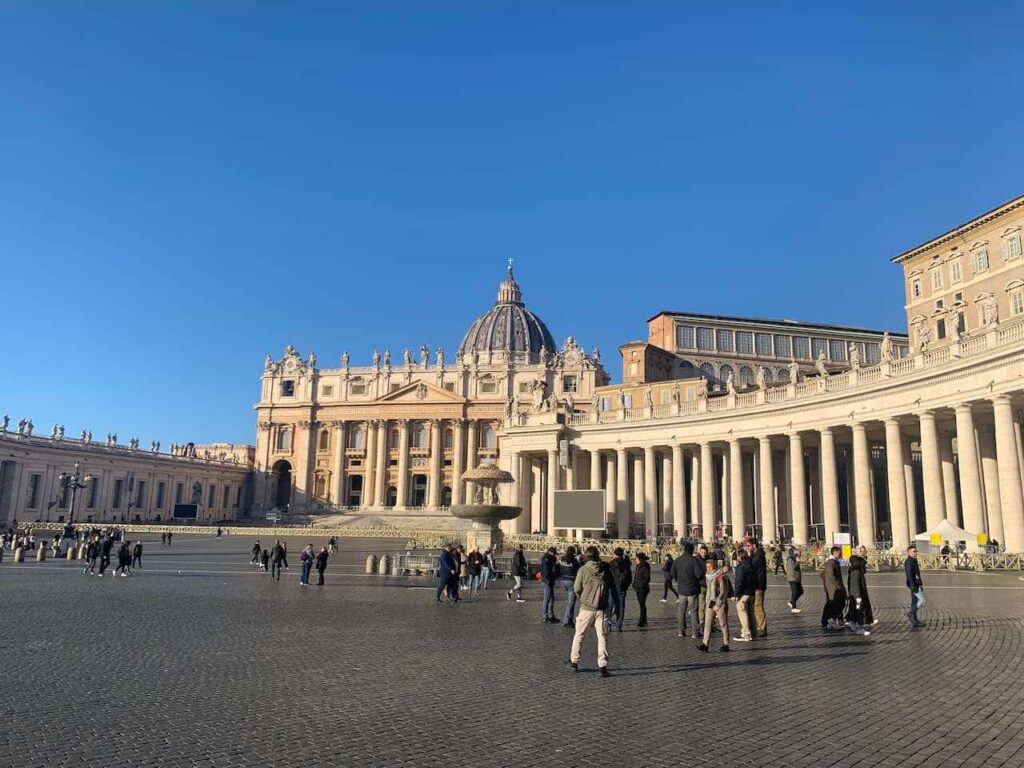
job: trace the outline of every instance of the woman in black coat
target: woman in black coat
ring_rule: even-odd
[[[865,608],[869,606],[866,579],[866,570],[867,562],[864,557],[857,555],[851,555],[848,576],[848,607],[846,617],[847,622],[853,626],[855,631],[866,634],[865,626],[870,623],[867,618]]]
[[[650,590],[651,570],[646,553],[638,552],[635,557],[636,567],[633,582],[633,586],[635,590],[639,606],[639,619],[637,625],[639,627],[647,627],[647,622],[646,601]]]

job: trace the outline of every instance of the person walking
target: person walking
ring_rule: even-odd
[[[781,570],[785,575],[785,567],[784,558],[781,545],[779,547],[772,546],[771,550],[773,559],[773,564],[774,574],[772,575],[778,576]]]
[[[802,569],[799,550],[795,547],[791,547],[787,555],[785,572],[790,591],[790,599],[788,603],[792,614],[797,614],[801,613],[801,609],[797,607],[797,603],[804,592],[802,585]]]
[[[263,550],[260,556],[260,568],[265,572],[269,571],[270,554],[267,549],[263,549]]]
[[[586,549],[586,562],[579,568],[574,585],[574,590],[581,608],[575,622],[575,631],[571,646],[569,666],[578,673],[583,638],[592,626],[597,636],[598,666],[602,677],[610,677],[608,668],[609,658],[607,648],[605,622],[605,609],[611,581],[607,566],[601,561],[597,547],[591,546]]]
[[[701,588],[700,582],[705,580],[705,575],[693,553],[695,548],[691,542],[685,542],[683,554],[674,561],[672,568],[672,574],[678,588],[677,627],[677,637],[684,638],[692,631],[691,637],[696,638],[700,624],[698,617],[699,599]]]
[[[575,546],[569,546],[559,561],[559,583],[565,592],[566,606],[562,620],[563,626],[568,627],[573,626],[577,601],[575,590],[575,580],[581,566],[581,563],[576,554]]]
[[[309,578],[315,556],[313,545],[309,542],[300,554],[300,586],[309,586]]]
[[[132,557],[130,567],[133,568],[137,566],[141,569],[142,567],[142,558],[143,546],[141,541],[137,541],[132,549]]]
[[[866,580],[863,585],[862,606],[864,622],[864,626],[872,626],[878,623],[878,619],[874,617],[870,596],[867,589]],[[859,550],[859,555],[865,562],[865,576],[867,571],[867,563],[868,551],[866,546],[861,546]]]
[[[846,626],[859,635],[866,636],[870,634],[866,627],[864,607],[867,594],[866,575],[867,559],[855,554],[850,557],[847,581],[848,587],[848,602],[846,616]]]
[[[469,579],[467,559],[467,555],[464,546],[460,544],[456,547],[455,554],[458,568],[457,572],[458,580],[458,588],[464,591],[469,589]]]
[[[557,624],[558,620],[555,615],[555,586],[559,578],[559,567],[556,548],[550,547],[541,558],[540,567],[541,580],[543,585],[542,621]]]
[[[262,550],[259,540],[256,541],[251,551],[252,557],[250,561],[251,565],[259,565],[260,557]]]
[[[742,548],[737,551],[737,565],[735,573],[735,598],[737,605],[737,612],[741,628],[740,636],[736,640],[742,642],[749,642],[753,639],[752,632],[752,627],[754,623],[753,610],[753,602],[756,592],[756,578],[750,562],[750,554]]]
[[[480,552],[478,547],[474,547],[472,551],[468,553],[466,565],[469,576],[469,593],[479,595],[485,562],[484,556]]]
[[[329,540],[328,545],[328,552],[329,556],[333,556],[337,550],[336,538],[332,536]]]
[[[270,553],[271,567],[270,574],[272,579],[280,580],[282,565],[287,569],[286,554],[285,550],[280,540],[277,540]]]
[[[912,545],[907,549],[907,557],[904,562],[904,569],[906,585],[911,593],[911,604],[907,617],[913,627],[918,628],[925,626],[925,622],[920,621],[918,617],[918,611],[925,606],[925,595],[918,560],[918,553],[916,547]]]
[[[166,541],[168,547],[171,547],[172,541],[172,537],[173,533],[171,532],[167,532],[167,537]]]
[[[167,536],[166,532],[162,532],[161,535],[161,545],[162,547],[166,545]]]
[[[482,588],[486,590],[491,579],[496,570],[492,551],[489,547],[484,553],[484,562],[482,567],[481,576]]]
[[[705,577],[707,585],[707,592],[706,613],[702,641],[698,646],[699,651],[708,652],[714,619],[718,621],[718,626],[723,638],[719,652],[730,652],[730,636],[728,624],[728,603],[732,593],[731,583],[728,578],[729,566],[723,561],[710,558],[705,563],[706,572]]]
[[[756,626],[756,633],[752,634],[755,639],[759,637],[766,638],[768,634],[766,613],[764,607],[764,602],[766,594],[768,569],[764,551],[759,542],[756,538],[751,538],[750,543],[751,552],[750,563],[755,581],[755,592],[753,602],[753,610]]]
[[[679,594],[673,585],[672,567],[674,562],[674,558],[670,554],[666,553],[664,557],[662,565],[663,579],[663,596],[660,600],[661,603],[667,603],[667,596],[670,590],[675,595],[677,604],[679,601]]]
[[[105,569],[109,566],[110,560],[110,556],[113,546],[113,539],[108,535],[103,537],[103,539],[100,545],[100,563],[99,576],[104,577]]]
[[[114,572],[114,576],[120,575],[122,577],[127,577],[131,561],[130,542],[123,542],[118,549],[117,555],[118,563]]]
[[[86,565],[82,574],[89,573],[91,576],[95,574],[96,563],[100,553],[100,546],[95,536],[88,541],[86,548]]]
[[[643,628],[647,626],[647,616],[646,601],[650,592],[651,570],[647,554],[643,552],[638,552],[635,557],[636,568],[634,573],[633,586],[637,598],[639,609],[639,617],[636,627]]]
[[[612,595],[614,602],[614,615],[612,619],[618,632],[622,632],[623,628],[627,593],[632,582],[632,569],[630,563],[621,547],[617,547],[613,551],[614,556],[608,565],[614,585]]]
[[[441,593],[446,593],[448,601],[457,602],[459,598],[457,589],[458,571],[458,563],[453,551],[451,543],[444,545],[439,557],[439,567],[438,571],[439,581],[435,597],[435,603],[441,603]],[[457,587],[453,591],[453,584]]]
[[[519,544],[513,555],[511,562],[511,573],[514,583],[512,588],[508,590],[506,596],[508,601],[512,601],[514,593],[516,602],[521,603],[525,602],[522,592],[523,581],[528,575],[528,567],[524,552],[523,544]]]
[[[846,595],[840,565],[838,559],[842,550],[837,546],[833,546],[822,568],[821,577],[825,593],[826,599],[822,614],[821,625],[825,631],[843,630],[842,612],[846,601]]]
[[[318,586],[324,586],[324,574],[330,554],[327,547],[322,547],[320,551],[315,558],[315,567],[318,573]]]
[[[705,544],[701,544],[694,555],[697,562],[697,569],[700,574],[699,583],[700,591],[698,597],[698,610],[697,614],[698,622],[698,635],[702,635],[705,617],[706,597],[705,564],[710,557],[708,548]]]

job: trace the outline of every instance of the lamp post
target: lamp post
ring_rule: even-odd
[[[73,525],[74,521],[74,512],[77,493],[78,489],[84,489],[92,483],[94,479],[89,473],[83,477],[80,475],[81,470],[79,461],[74,463],[74,472],[70,476],[63,472],[60,474],[58,479],[62,486],[70,489],[71,493],[70,502],[68,508],[68,525]]]

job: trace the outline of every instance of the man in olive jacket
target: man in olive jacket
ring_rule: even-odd
[[[606,596],[614,584],[608,567],[601,560],[597,547],[591,546],[586,549],[587,561],[580,567],[574,582],[574,591],[580,603],[570,655],[569,665],[577,672],[581,653],[582,641],[588,629],[593,626],[597,636],[598,650],[598,665],[602,677],[609,677],[605,622]]]

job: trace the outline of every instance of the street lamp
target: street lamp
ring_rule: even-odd
[[[68,508],[68,525],[73,525],[74,521],[74,511],[77,492],[80,489],[84,489],[92,483],[94,479],[89,473],[82,478],[80,474],[81,470],[79,461],[74,463],[74,472],[70,476],[63,472],[59,476],[59,481],[63,487],[71,489],[71,496]]]

